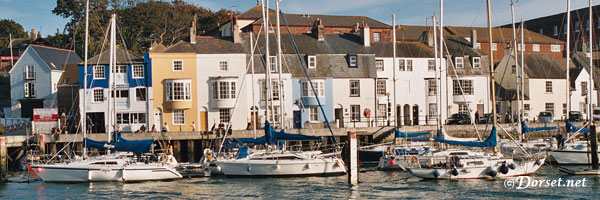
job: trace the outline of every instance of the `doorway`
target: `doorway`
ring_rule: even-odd
[[[404,107],[404,116],[403,114],[404,121],[404,125],[408,125],[409,126],[411,125],[410,112],[410,106],[407,104],[405,104]]]
[[[419,112],[418,105],[414,105],[413,108],[413,125],[419,125]]]
[[[394,117],[395,117],[395,122],[397,123],[396,126],[401,126],[401,107],[400,105],[396,105],[396,109]]]
[[[33,109],[36,108],[43,108],[43,100],[26,100],[20,102],[21,106],[21,118],[29,118],[33,119]]]
[[[154,111],[154,123],[156,130],[160,131],[162,126],[162,112],[160,108],[155,108]]]
[[[105,133],[105,121],[104,112],[97,112],[95,113],[90,113],[86,114],[89,115],[91,120],[93,124],[91,132],[94,133]]]
[[[293,111],[294,124],[294,128],[297,129],[303,128],[301,126],[301,112],[299,111]]]
[[[339,127],[342,128],[344,127],[343,114],[343,108],[336,108],[334,112],[335,112],[335,120],[338,121],[339,121]]]

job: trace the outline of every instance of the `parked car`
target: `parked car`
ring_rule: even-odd
[[[485,114],[481,117],[479,119],[479,123],[482,124],[491,124],[492,122],[492,113],[487,113]],[[496,117],[496,121],[498,122],[500,121],[500,117],[498,114]]]
[[[600,120],[600,107],[595,107],[593,110],[593,120],[595,121]]]
[[[539,113],[538,117],[538,121],[544,123],[552,123],[553,121],[553,116],[552,112],[544,111],[543,111]]]
[[[583,121],[583,116],[581,112],[577,111],[570,111],[569,114],[568,119],[572,122],[579,122]]]
[[[468,114],[460,113],[454,113],[456,114],[452,114],[450,118],[449,118],[447,123],[448,125],[457,124],[470,124],[471,122],[470,118]]]

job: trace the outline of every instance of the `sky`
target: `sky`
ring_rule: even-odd
[[[396,23],[404,25],[430,25],[432,21],[426,21],[435,13],[438,17],[440,11],[439,0],[281,0],[281,11],[285,13],[304,14],[358,15],[369,17],[391,25],[391,15],[396,14]],[[42,35],[54,34],[58,28],[62,32],[68,20],[51,13],[56,4],[56,0],[0,0],[0,19],[11,19],[21,24],[28,33],[32,29],[41,30]],[[445,0],[444,5],[444,24],[455,26],[487,26],[486,7],[486,0]],[[531,19],[559,13],[566,11],[566,0],[520,0],[515,5],[515,17],[516,21]],[[257,0],[184,0],[189,3],[216,11],[223,8],[243,12],[256,5]],[[492,25],[496,26],[511,23],[510,6],[510,0],[492,0]],[[571,6],[572,10],[589,6],[587,0],[573,0]],[[270,0],[270,7],[275,9],[275,0]],[[600,0],[592,0],[594,5],[600,4]]]

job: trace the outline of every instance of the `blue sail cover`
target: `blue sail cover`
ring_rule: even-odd
[[[116,142],[101,142],[89,139],[90,138],[85,138],[87,148],[94,148],[102,150],[106,150],[123,151],[129,152],[144,153],[149,152],[151,147],[154,141],[153,139],[149,140],[127,140],[121,137],[119,133],[116,133]]]
[[[268,121],[266,121],[265,124],[265,136],[261,137],[262,138],[250,139],[241,139],[239,140],[246,143],[261,144],[276,144],[281,141],[289,140],[293,140],[297,141],[302,140],[322,140],[322,137],[316,136],[310,136],[295,134],[291,134],[287,133],[286,134],[284,130],[279,131],[275,131],[272,127]]]
[[[395,129],[395,137],[398,138],[413,137],[417,137],[430,134],[431,132],[429,131],[413,133],[408,133],[400,131],[397,129]]]
[[[525,134],[531,132],[539,131],[543,131],[556,130],[557,128],[556,126],[550,127],[542,127],[532,128],[527,126],[525,121],[523,121],[521,122],[522,126],[522,134]]]
[[[568,133],[573,133],[579,131],[581,133],[589,133],[590,131],[590,129],[585,127],[578,127],[573,124],[569,121],[567,119],[566,124],[566,129]]]
[[[440,136],[433,138],[437,142],[441,142],[454,145],[468,146],[473,147],[495,147],[497,144],[497,140],[496,127],[493,127],[489,136],[484,142],[470,142],[460,141],[446,140],[442,138],[438,137]]]

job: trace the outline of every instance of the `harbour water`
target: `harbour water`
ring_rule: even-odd
[[[315,199],[487,199],[491,198],[496,199],[518,198],[523,199],[600,199],[600,177],[590,176],[565,176],[552,167],[544,166],[534,175],[530,176],[530,180],[562,180],[563,184],[568,180],[579,180],[586,179],[585,187],[552,187],[548,186],[523,188],[507,187],[504,179],[490,180],[467,180],[463,181],[421,180],[412,176],[406,172],[384,171],[368,171],[360,174],[360,185],[351,187],[346,184],[346,176],[330,177],[259,178],[237,178],[215,177],[187,178],[171,181],[131,183],[112,182],[104,183],[86,183],[70,184],[44,183],[40,181],[29,183],[10,182],[0,186],[0,199]],[[22,174],[11,174],[14,178],[22,176]]]

